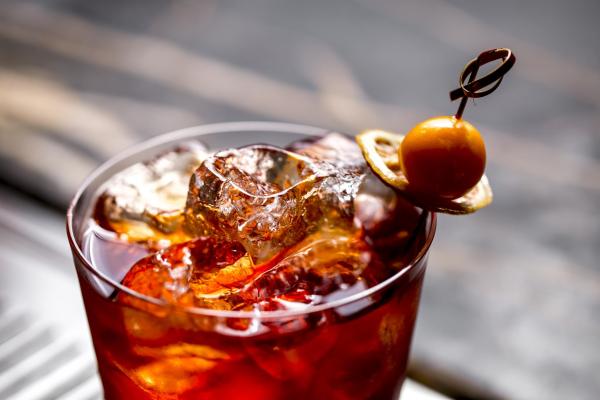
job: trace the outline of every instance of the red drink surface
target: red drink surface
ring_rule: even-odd
[[[270,253],[265,259],[250,256],[240,242],[228,236],[168,233],[141,244],[123,240],[112,232],[124,229],[122,224],[116,228],[97,212],[82,241],[86,256],[96,268],[136,293],[116,290],[78,268],[80,282],[106,399],[393,399],[398,396],[405,373],[426,262],[423,250],[428,244],[427,215],[401,199],[395,199],[393,210],[376,223],[365,223],[357,228],[343,223],[324,229],[314,229],[298,235],[300,239]],[[360,208],[367,214],[378,207],[369,208],[371,199],[366,196]],[[161,239],[168,240],[171,246],[159,245]],[[138,294],[159,300],[149,301]],[[319,218],[332,219],[324,213]]]

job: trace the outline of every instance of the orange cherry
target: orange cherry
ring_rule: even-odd
[[[402,170],[406,177],[410,190],[423,195],[453,199],[460,197],[466,193],[478,183],[484,172],[486,161],[486,152],[484,142],[478,130],[470,123],[462,119],[458,119],[453,116],[440,116],[423,121],[414,127],[405,137],[400,146],[399,155]]]

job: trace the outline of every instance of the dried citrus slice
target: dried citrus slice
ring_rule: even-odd
[[[408,181],[402,171],[398,154],[399,149],[404,136],[395,134],[380,130],[368,130],[357,136],[356,140],[360,147],[364,157],[369,165],[378,176],[387,183],[394,188],[402,191],[408,189]]]
[[[460,198],[450,199],[426,197],[411,190],[409,183],[401,168],[398,152],[404,136],[380,130],[368,130],[355,137],[369,166],[383,181],[394,188],[405,197],[418,206],[431,211],[457,215],[472,213],[490,204],[493,198],[492,190],[487,178],[484,174],[479,182],[468,192]]]

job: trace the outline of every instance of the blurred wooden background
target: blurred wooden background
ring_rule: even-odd
[[[432,255],[413,352],[412,376],[454,396],[526,399],[596,399],[600,394],[600,177],[600,30],[597,26],[600,2],[593,0],[547,0],[486,2],[462,0],[355,0],[305,1],[281,0],[167,1],[1,0],[0,9],[0,190],[16,189],[38,200],[41,206],[61,212],[85,175],[101,162],[131,144],[167,131],[204,123],[243,120],[279,120],[323,126],[350,133],[373,127],[402,132],[429,116],[453,113],[458,105],[449,103],[448,92],[456,87],[458,74],[468,60],[489,47],[512,47],[518,61],[497,92],[468,106],[465,117],[477,125],[487,140],[489,155],[488,175],[496,192],[494,205],[472,217],[441,217]]]

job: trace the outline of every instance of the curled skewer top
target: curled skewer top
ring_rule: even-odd
[[[490,94],[497,89],[502,81],[503,77],[512,67],[517,59],[514,54],[509,48],[497,48],[482,52],[475,58],[467,63],[460,75],[459,80],[460,87],[450,92],[450,99],[453,101],[460,98],[461,102],[455,116],[458,120],[462,117],[468,98],[479,98]],[[479,67],[483,65],[501,59],[501,64],[487,75],[475,80]],[[493,84],[493,86],[487,87]]]

